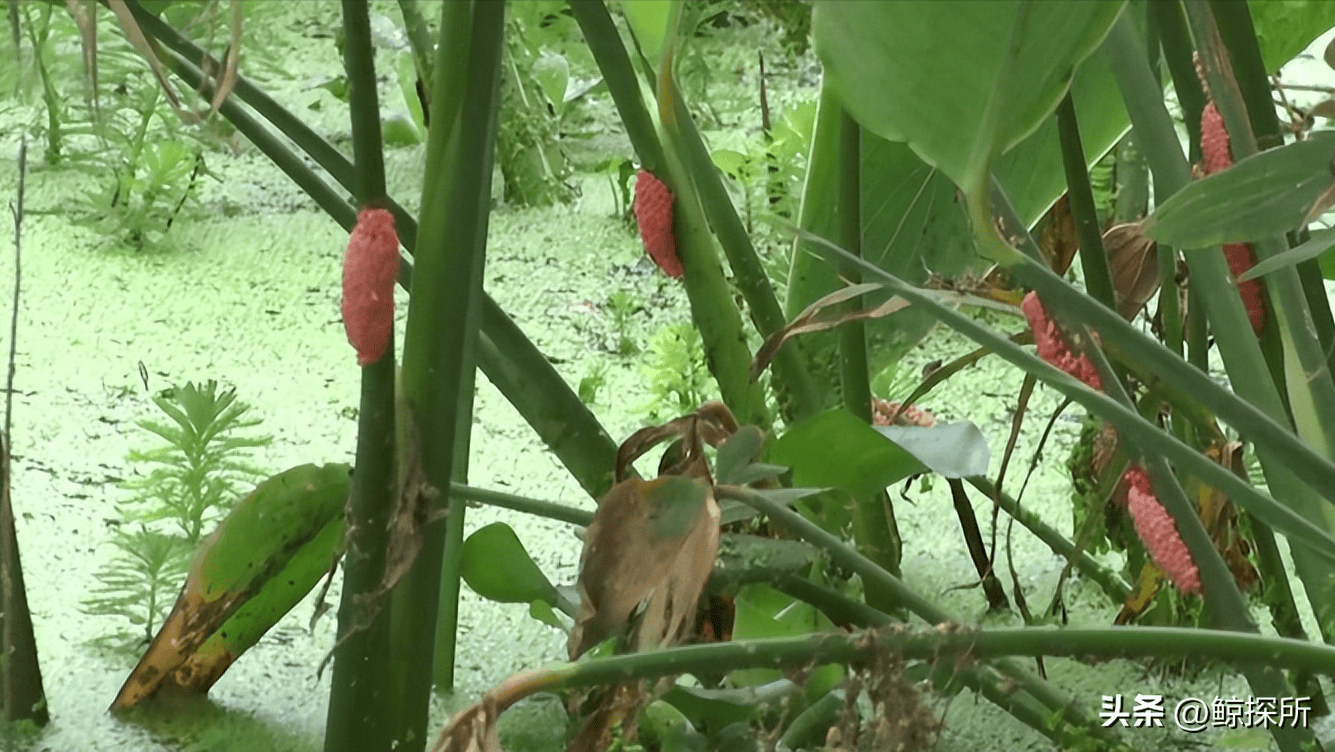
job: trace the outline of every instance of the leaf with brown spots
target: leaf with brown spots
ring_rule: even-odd
[[[342,538],[341,513],[348,494],[350,468],[343,463],[322,466],[304,465],[287,470],[261,483],[249,496],[242,500],[197,551],[179,597],[166,621],[114,700],[111,710],[130,707],[154,695],[167,680],[189,691],[205,692],[239,652],[235,638],[256,624],[263,625],[260,634],[305,595],[329,566]],[[249,605],[251,609],[247,628],[232,619],[243,615]],[[284,597],[271,601],[258,596],[282,592]],[[184,666],[185,670],[178,678],[172,675]]]

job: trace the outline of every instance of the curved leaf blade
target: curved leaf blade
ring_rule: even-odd
[[[839,409],[826,412],[794,424],[775,444],[771,452],[772,459],[793,469],[794,485],[810,487],[839,487],[858,495],[867,495],[878,492],[904,478],[927,471],[927,467],[906,450],[887,440],[871,426],[844,410]]]
[[[470,587],[484,598],[502,603],[529,603],[541,601],[553,606],[557,601],[556,589],[534,562],[511,527],[498,521],[478,529],[465,541],[462,554],[461,575]]]
[[[1312,133],[1306,140],[1256,154],[1224,170],[1189,184],[1165,202],[1144,222],[1143,231],[1148,237],[1184,250],[1215,247],[1227,243],[1250,242],[1280,235],[1298,227],[1314,204],[1332,185],[1331,165],[1335,150],[1335,132]]]
[[[260,483],[225,519],[201,545],[192,562],[185,585],[166,621],[111,705],[112,710],[133,706],[156,693],[160,686],[240,610],[322,534],[328,542],[330,523],[339,520],[350,488],[350,468],[347,464],[304,465],[289,469]],[[205,665],[218,665],[203,659]]]
[[[849,111],[865,128],[891,141],[906,141],[924,161],[939,168],[966,191],[983,183],[991,159],[1029,135],[1051,114],[1066,91],[1075,67],[1097,47],[1122,9],[1122,3],[1056,3],[1028,0],[961,4],[923,1],[882,3],[827,3],[818,5],[813,15],[813,36],[825,70]]]
[[[932,471],[948,478],[961,478],[987,475],[990,458],[990,451],[986,438],[974,423],[964,421],[927,427],[907,426],[877,426],[873,429],[915,457]]]

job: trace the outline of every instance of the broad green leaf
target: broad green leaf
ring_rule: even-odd
[[[569,64],[565,57],[559,54],[543,49],[532,65],[531,72],[559,119],[567,100],[566,95],[569,80]]]
[[[906,477],[927,471],[926,467],[905,450],[888,441],[871,426],[846,411],[840,409],[826,412],[794,424],[775,444],[770,454],[775,461],[792,468],[794,485],[814,487],[840,487],[862,497],[877,492]]]
[[[667,36],[672,4],[669,0],[623,0],[620,4],[624,14],[644,55],[651,61],[657,62],[664,47]]]
[[[1212,247],[1227,243],[1248,242],[1283,234],[1298,227],[1313,204],[1332,184],[1331,162],[1335,152],[1335,132],[1312,133],[1306,140],[1256,154],[1225,170],[1189,184],[1156,209],[1142,227],[1144,234],[1158,241],[1186,250]]]
[[[1314,233],[1309,240],[1298,246],[1259,262],[1237,278],[1241,282],[1260,277],[1282,268],[1294,265],[1320,256],[1335,246],[1335,228]]]
[[[1316,38],[1335,24],[1335,4],[1321,0],[1254,0],[1248,3],[1255,27],[1267,73],[1275,73],[1286,63],[1303,50]]]
[[[986,263],[975,250],[966,220],[957,202],[955,185],[943,174],[924,163],[906,144],[889,142],[863,129],[861,179],[864,258],[898,277],[921,284],[931,272],[950,279],[969,272],[981,273]],[[1027,225],[1036,221],[1066,188],[1054,117],[1047,119],[1035,133],[994,161],[994,172]],[[1101,56],[1093,56],[1078,68],[1072,87],[1085,153],[1091,164],[1108,151],[1126,131],[1129,122],[1112,74]],[[828,238],[837,236],[836,204],[828,198],[837,194],[837,139],[838,103],[829,91],[822,92],[803,193],[800,224],[805,229]],[[917,344],[935,324],[935,319],[919,307],[914,307],[866,324],[871,372],[879,372]],[[823,262],[820,253],[799,242],[788,277],[787,314],[789,319],[842,284],[834,268]],[[815,363],[832,363],[837,333],[805,334],[802,346]]]
[[[931,470],[947,478],[959,478],[987,475],[990,453],[986,438],[973,422],[963,422],[935,425],[931,427],[875,426],[875,430],[919,460]]]
[[[553,605],[556,600],[555,588],[533,561],[510,526],[497,522],[481,528],[468,537],[464,544],[461,566],[462,577],[475,592],[490,600],[507,603],[529,603],[540,600]]]
[[[925,162],[936,166],[966,192],[984,183],[992,158],[1020,142],[1049,116],[1067,90],[1075,67],[1097,48],[1122,8],[1123,3],[1054,3],[1043,0],[1017,0],[970,3],[944,3],[920,0],[889,3],[845,2],[819,4],[813,12],[813,36],[826,73],[846,107],[863,126],[885,139],[907,142]]]

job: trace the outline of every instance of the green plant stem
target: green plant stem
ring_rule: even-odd
[[[546,692],[632,679],[644,679],[677,673],[729,671],[744,668],[830,662],[864,663],[884,649],[908,659],[928,659],[949,657],[990,659],[1004,656],[1143,657],[1201,656],[1224,661],[1263,661],[1290,667],[1308,666],[1321,673],[1335,672],[1335,649],[1325,645],[1268,636],[1222,631],[1164,627],[1116,627],[1083,629],[1019,628],[973,629],[961,626],[951,629],[910,630],[902,627],[872,631],[877,640],[868,642],[865,634],[824,633],[792,638],[762,639],[681,647],[555,666],[550,670],[561,677],[543,688]]]
[[[1081,243],[1079,250],[1086,288],[1091,296],[1109,308],[1115,310],[1116,304],[1112,280],[1103,246],[1094,199],[1090,185],[1089,176],[1072,97],[1069,91],[1057,108],[1058,131],[1067,183],[1070,206],[1076,221]]]
[[[442,36],[437,55],[420,223],[415,254],[417,263],[407,324],[403,376],[409,409],[420,444],[420,466],[424,481],[431,489],[447,489],[453,477],[460,421],[460,395],[472,357],[478,329],[495,144],[501,55],[504,43],[504,5],[482,2],[463,9],[442,4]],[[415,567],[424,572],[417,603],[422,615],[410,647],[419,657],[409,668],[407,693],[409,728],[424,741],[431,684],[436,646],[440,583],[433,578],[458,579],[458,567],[441,573],[447,543],[446,530],[427,528]],[[453,660],[455,629],[448,619],[455,607],[450,603],[444,612],[442,660]],[[467,65],[452,64],[467,51]],[[461,499],[450,510],[463,509]]]
[[[1017,500],[1005,493],[997,494],[995,485],[988,478],[976,476],[964,479],[988,498],[995,500],[1004,511],[1029,530],[1055,553],[1067,559],[1084,575],[1099,585],[1115,604],[1125,600],[1131,589],[1118,573],[1100,563],[1055,529],[1048,525],[1036,514],[1021,506]]]
[[[669,114],[664,120],[666,180],[675,195],[674,235],[684,271],[684,281],[694,323],[701,336],[707,365],[718,384],[723,400],[732,410],[740,423],[768,429],[772,421],[760,384],[749,377],[752,354],[747,346],[739,312],[723,272],[700,198],[681,159],[686,153],[681,134]],[[662,88],[676,87],[666,71],[660,79]],[[665,107],[670,95],[665,91],[661,94]]]
[[[859,575],[865,583],[874,582],[895,596],[896,606],[902,606],[929,623],[938,624],[957,621],[946,612],[906,587],[902,581],[845,544],[841,540],[785,506],[747,489],[729,486],[715,488],[717,498],[731,498],[742,502],[790,527],[801,537],[826,552],[835,563]],[[1062,716],[1066,722],[1079,727],[1094,728],[1095,723],[1075,699],[1013,663],[1000,660],[996,665],[997,670],[1014,680],[1020,687],[1051,708],[1061,708]]]
[[[673,107],[685,151],[683,162],[691,173],[709,221],[728,260],[735,284],[746,301],[752,322],[762,339],[783,328],[786,323],[773,288],[706,146],[676,86],[671,89]],[[775,357],[773,365],[780,404],[788,422],[813,415],[821,409],[819,392],[801,354],[799,342],[789,342]],[[862,327],[861,322],[850,326]]]
[[[496,506],[585,527],[591,522],[594,513],[553,502],[538,500],[492,490],[474,487],[459,483],[452,483],[450,489],[451,495],[464,500]]]
[[[1323,673],[1335,670],[1335,651],[1327,646],[1259,635],[1162,627],[1125,627],[1086,629],[1005,628],[991,629],[910,630],[898,626],[850,634],[825,633],[798,637],[705,644],[563,664],[515,675],[489,695],[501,699],[498,710],[503,711],[521,698],[539,692],[555,692],[632,680],[648,680],[679,673],[712,673],[748,668],[771,667],[777,668],[835,662],[864,666],[886,654],[912,660],[953,660],[959,662],[1008,656],[1039,656],[1166,657],[1189,655],[1219,659],[1268,661],[1287,666],[1311,665]],[[1107,729],[1096,727],[1088,730],[1103,735],[1104,747],[1125,748]]]
[[[1079,737],[1079,732],[1064,724],[1054,725],[1048,721],[1059,708],[1045,706],[1026,691],[1014,689],[1010,681],[993,667],[984,665],[967,668],[956,665],[949,675],[1064,748],[1071,748]],[[899,623],[891,616],[863,604],[847,598],[837,592],[795,575],[787,575],[774,584],[777,589],[816,607],[838,626],[859,628],[880,627]]]
[[[1192,61],[1192,47],[1181,4],[1175,1],[1147,3],[1147,11],[1155,22],[1155,29],[1181,108],[1191,146],[1190,158],[1193,163],[1201,160],[1199,139],[1201,131],[1200,120],[1206,100]]]
[[[853,532],[859,551],[890,573],[898,575],[902,545],[889,495],[883,491],[853,498]],[[861,256],[861,156],[860,125],[845,112],[840,115],[838,212],[841,242],[855,254]],[[841,387],[844,409],[870,425],[872,418],[865,327],[861,321],[843,323],[838,329]],[[895,599],[892,593],[873,581],[863,580],[867,604],[884,611],[894,610]],[[863,309],[863,296],[856,296],[844,305],[846,312]],[[856,270],[848,270],[845,277],[850,284],[859,284],[861,276]]]
[[[359,600],[377,589],[384,575],[387,546],[386,528],[395,497],[394,347],[392,331],[385,355],[362,370],[356,465],[348,507],[349,540],[344,559],[344,584],[339,611],[339,641],[334,650],[335,661],[326,723],[325,752],[391,747],[399,702],[390,680],[390,636],[384,612],[369,613]],[[384,196],[385,188],[379,115],[369,17],[366,4],[345,0],[342,15],[346,37],[345,62],[349,84],[358,201],[364,205]]]

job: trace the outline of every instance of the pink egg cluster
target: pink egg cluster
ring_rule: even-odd
[[[634,210],[644,247],[654,261],[670,278],[681,278],[684,272],[680,259],[677,255],[673,233],[673,196],[665,184],[648,171],[642,170],[637,173],[635,191]]]
[[[399,263],[399,243],[394,227],[394,217],[389,211],[381,209],[366,209],[360,212],[357,223],[350,236],[343,264],[343,292],[341,309],[348,341],[356,349],[358,365],[364,367],[379,360],[388,349],[394,322],[394,289]]]
[[[1233,164],[1230,141],[1221,116],[1213,102],[1208,102],[1201,115],[1201,145],[1206,175],[1228,168]],[[1258,337],[1264,328],[1266,313],[1265,289],[1261,280],[1255,279],[1238,284],[1238,289],[1254,332]],[[1251,268],[1255,263],[1255,250],[1247,243],[1230,243],[1222,247],[1231,272],[1236,277]]]
[[[1030,291],[1022,301],[1021,308],[1034,334],[1037,351],[1041,358],[1096,390],[1102,390],[1102,383],[1096,368],[1085,356],[1076,354],[1071,351],[1057,325],[1051,318],[1039,299],[1036,292]]]
[[[1154,560],[1181,592],[1199,594],[1201,589],[1198,569],[1180,535],[1173,519],[1154,495],[1148,475],[1139,466],[1131,466],[1123,477],[1127,490],[1128,509],[1133,519],[1135,529]]]
[[[1182,593],[1200,593],[1199,572],[1172,518],[1154,495],[1148,476],[1142,468],[1133,465],[1124,473],[1123,482],[1127,488],[1128,507],[1136,530],[1151,557]],[[1097,390],[1102,390],[1102,382],[1092,362],[1084,356],[1073,353],[1063,338],[1060,330],[1041,303],[1036,292],[1030,291],[1022,302],[1021,308],[1034,333],[1036,348],[1041,358]]]

